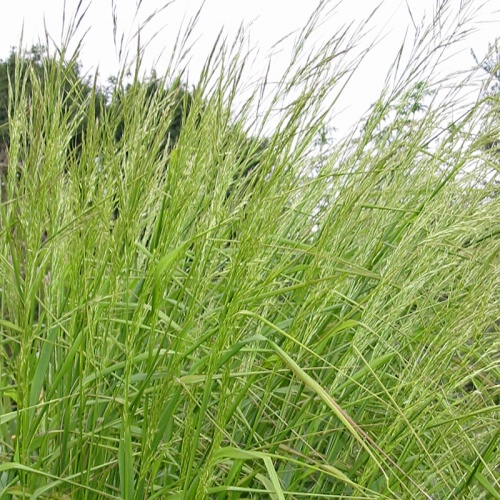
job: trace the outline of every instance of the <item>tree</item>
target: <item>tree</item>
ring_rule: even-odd
[[[32,94],[34,85],[39,84],[44,91],[49,74],[54,70],[56,65],[62,65],[64,101],[65,110],[70,111],[75,99],[86,100],[92,95],[96,101],[98,114],[104,104],[103,94],[99,91],[92,93],[93,87],[90,79],[82,76],[80,64],[75,60],[61,62],[59,58],[50,55],[44,46],[35,45],[28,52],[20,53],[13,48],[7,60],[0,60],[0,143],[8,145],[10,141],[9,124],[9,96],[12,89],[20,88],[24,85],[27,96]],[[72,145],[76,147],[81,143],[81,135],[86,125],[83,119],[72,140]]]
[[[487,55],[480,62],[472,50],[472,55],[477,65],[484,70],[488,77],[484,89],[484,96],[488,111],[485,119],[490,122],[488,129],[492,132],[486,135],[486,140],[482,145],[483,150],[494,154],[497,159],[500,149],[500,129],[499,131],[500,117],[500,38],[497,38],[494,42],[489,44]],[[495,188],[491,193],[490,197],[497,197],[499,193],[500,180],[495,179],[494,184]]]
[[[169,86],[165,86],[163,82],[154,71],[150,77],[142,81],[138,81],[127,85],[122,93],[116,87],[116,79],[110,79],[115,84],[115,88],[111,90],[111,97],[108,107],[110,112],[120,115],[122,115],[118,121],[118,125],[115,131],[115,140],[118,142],[122,139],[126,122],[124,114],[124,103],[130,97],[134,100],[134,94],[143,90],[145,93],[145,98],[146,106],[151,106],[155,102],[161,102],[171,107],[172,111],[170,120],[167,127],[159,132],[162,136],[160,151],[163,152],[165,148],[172,149],[179,138],[184,121],[190,110],[193,99],[192,95],[181,81],[177,79]]]
[[[69,142],[67,154],[78,160],[89,120],[106,117],[108,124],[113,123],[116,148],[130,147],[123,143],[125,134],[139,102],[142,109],[152,107],[154,114],[164,106],[166,118],[157,122],[153,147],[165,171],[168,167],[170,152],[175,148],[194,102],[197,89],[190,89],[178,78],[168,84],[153,71],[150,76],[142,79],[136,78],[133,83],[123,85],[123,80],[116,78],[110,79],[108,88],[101,88],[88,77],[82,75],[81,66],[76,57],[66,60],[60,52],[52,56],[44,47],[37,45],[23,53],[12,49],[8,58],[0,61],[0,151],[3,158],[10,144],[9,109],[12,105],[11,92],[22,88],[30,101],[34,90],[62,92],[63,111],[73,124],[72,138]],[[239,169],[226,197],[236,194],[233,188],[239,183],[238,193],[251,189],[250,173],[256,169],[267,146],[267,141],[249,136],[235,125],[233,137],[238,137],[238,151],[235,157]],[[195,124],[199,124],[208,103],[198,95],[197,100]],[[114,216],[118,217],[119,207],[118,200]],[[85,109],[93,109],[92,114],[81,112]],[[0,163],[7,164],[6,158],[0,159]]]

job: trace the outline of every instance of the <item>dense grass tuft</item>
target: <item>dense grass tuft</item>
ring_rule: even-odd
[[[477,77],[473,72],[443,98],[451,80],[432,80],[443,46],[432,37],[441,18],[418,38],[410,63],[348,138],[317,150],[317,140],[353,63],[351,34],[348,30],[307,56],[307,36],[321,17],[317,14],[299,37],[293,62],[271,95],[249,91],[239,73],[245,61],[238,46],[218,42],[196,87],[177,143],[165,148],[164,132],[175,115],[176,93],[149,94],[137,75],[133,89],[125,92],[124,76],[119,78],[112,98],[121,105],[105,109],[96,120],[93,98],[65,88],[67,65],[49,65],[44,83],[33,72],[29,96],[20,77],[11,92],[9,164],[0,216],[1,358],[0,385],[0,489],[4,498],[273,498],[472,498],[499,498],[500,339],[499,334],[500,198],[498,194],[498,152],[484,148],[498,132],[497,103],[492,97],[461,108],[460,92]],[[74,151],[70,141],[83,122],[82,147]],[[248,125],[258,102],[262,128]],[[459,119],[449,127],[452,106]]]

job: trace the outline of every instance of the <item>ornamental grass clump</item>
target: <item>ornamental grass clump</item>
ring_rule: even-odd
[[[498,151],[485,147],[498,132],[497,97],[465,99],[479,74],[433,78],[449,48],[467,29],[447,14],[445,1],[428,27],[420,31],[405,69],[401,52],[382,95],[347,138],[318,149],[317,142],[357,63],[370,52],[357,51],[362,32],[347,30],[311,50],[307,42],[325,10],[318,9],[296,40],[289,68],[271,91],[263,80],[248,91],[243,44],[218,39],[192,92],[176,79],[181,69],[172,65],[153,91],[141,78],[140,57],[129,81],[125,67],[105,104],[73,82],[75,58],[44,58],[42,75],[19,63],[10,91],[8,165],[0,214],[1,359],[0,378],[0,491],[4,498],[231,498],[471,498],[500,498],[499,418],[500,414],[499,315],[500,206],[498,192]],[[181,124],[178,138],[168,133],[176,119]]]

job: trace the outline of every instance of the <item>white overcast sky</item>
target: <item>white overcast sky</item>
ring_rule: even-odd
[[[345,0],[331,5],[339,4],[335,14],[326,20],[319,32],[320,36],[331,36],[343,25],[352,21],[358,23],[367,17],[378,4],[383,4],[370,23],[372,30],[366,41],[382,33],[386,37],[364,62],[357,77],[350,83],[343,105],[349,109],[349,116],[359,115],[375,100],[382,86],[387,70],[401,44],[406,31],[412,36],[412,22],[419,24],[424,16],[431,17],[438,0]],[[319,0],[206,0],[197,27],[198,41],[193,52],[190,75],[196,75],[207,56],[212,43],[222,27],[228,35],[234,34],[241,23],[249,24],[250,45],[260,51],[255,70],[260,72],[267,64],[265,57],[272,45],[286,35],[301,28],[317,5]],[[78,32],[80,37],[87,30],[80,58],[84,71],[95,71],[96,67],[104,78],[117,72],[120,65],[113,39],[113,5],[116,15],[119,39],[122,33],[133,49],[134,43],[132,35],[140,23],[165,4],[165,0],[82,0],[83,7],[89,7]],[[23,45],[28,47],[39,40],[45,41],[45,27],[56,43],[60,43],[64,8],[67,23],[81,0],[11,0],[3,2],[0,36],[0,58],[6,58],[11,47],[19,45],[22,29],[24,33]],[[159,57],[156,67],[160,74],[179,28],[189,20],[201,5],[201,0],[177,0],[154,16],[141,38],[147,41],[154,33],[159,32],[147,48],[145,62],[148,67]],[[472,26],[475,30],[459,48],[461,52],[450,63],[450,71],[459,66],[464,69],[473,65],[471,48],[481,57],[486,52],[489,42],[500,36],[500,0],[472,0],[472,10],[477,10],[476,20]],[[273,58],[273,69],[278,70],[287,64],[287,50]],[[464,0],[448,0],[453,9],[459,9]]]

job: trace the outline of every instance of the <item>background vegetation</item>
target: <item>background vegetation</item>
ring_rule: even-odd
[[[171,70],[165,77],[141,78],[139,65],[128,82],[125,68],[107,94],[81,75],[76,58],[39,52],[14,54],[1,66],[7,69],[8,100],[1,100],[9,158],[3,179],[5,196],[0,209],[1,364],[0,373],[0,488],[4,498],[373,498],[499,498],[500,452],[499,279],[500,207],[498,194],[498,92],[482,92],[473,104],[463,102],[462,93],[481,77],[478,69],[460,81],[434,78],[436,65],[446,55],[440,50],[462,36],[462,25],[443,41],[443,23],[455,23],[442,8],[416,41],[405,70],[395,63],[392,81],[356,130],[343,141],[328,142],[324,133],[345,77],[358,62],[349,31],[310,51],[306,42],[322,15],[318,9],[298,37],[289,67],[271,95],[262,82],[248,99],[242,72],[245,62],[241,46],[219,39],[195,88],[187,89]]]

